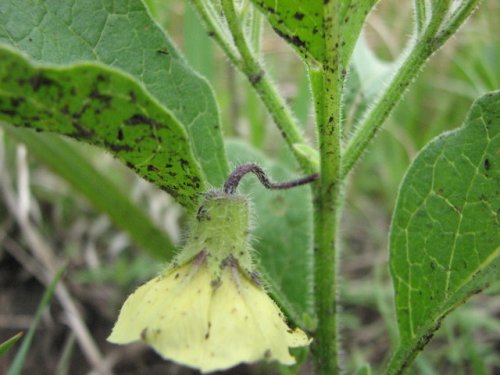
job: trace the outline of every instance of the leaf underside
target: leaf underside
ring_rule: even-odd
[[[390,267],[395,289],[397,318],[400,334],[400,345],[389,367],[389,373],[399,373],[400,369],[408,366],[416,354],[430,339],[444,316],[475,293],[481,291],[499,277],[498,268],[500,261],[500,226],[499,222],[500,202],[499,190],[500,184],[500,91],[484,95],[474,103],[463,126],[456,130],[438,137],[422,150],[410,167],[401,186],[392,223],[390,243]]]
[[[190,68],[169,39],[156,23],[152,20],[142,1],[112,0],[86,0],[64,1],[42,0],[7,0],[0,3],[0,41],[26,53],[36,62],[65,65],[83,61],[95,61],[125,71],[142,83],[149,93],[174,115],[185,128],[191,141],[194,154],[202,167],[204,178],[212,185],[221,186],[229,172],[219,122],[219,114],[212,90],[207,82]]]
[[[33,65],[21,55],[9,48],[0,48],[0,119],[15,126],[31,128],[40,131],[48,131],[68,136],[108,150],[116,157],[124,162],[141,176],[168,192],[180,203],[189,208],[194,208],[200,192],[204,189],[201,172],[192,154],[185,130],[172,115],[167,112],[153,99],[149,96],[135,80],[117,71],[92,63],[86,63],[64,68],[45,67]]]

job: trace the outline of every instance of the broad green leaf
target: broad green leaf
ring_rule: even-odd
[[[272,292],[286,310],[287,308],[282,295],[289,301],[293,309],[299,313],[298,319],[310,312],[312,285],[312,267],[311,240],[312,236],[311,199],[309,187],[302,187],[281,191],[274,191],[266,190],[254,176],[250,175],[243,180],[241,191],[248,194],[253,204],[255,219],[253,231],[255,240],[252,244],[257,251],[257,257],[266,275],[271,281]],[[228,154],[233,165],[237,165],[247,162],[254,162],[265,169],[271,179],[275,181],[283,181],[299,177],[278,164],[269,160],[262,154],[247,144],[235,141],[228,141],[227,146]],[[291,318],[297,319],[296,315]]]
[[[1,357],[7,353],[18,341],[23,335],[23,332],[20,332],[15,335],[0,344],[0,357]]]
[[[35,315],[28,332],[24,338],[22,343],[6,375],[17,375],[22,374],[22,369],[33,339],[33,337],[45,310],[49,304],[55,291],[57,285],[63,273],[64,269],[60,269],[56,274],[48,286],[44,293],[35,313]]]
[[[325,46],[323,11],[323,6],[334,6],[322,0],[311,0],[307,1],[293,0],[252,0],[255,5],[265,14],[275,31],[293,47],[309,63],[323,64],[325,56],[325,48],[340,48],[342,59],[342,67],[346,67],[367,14],[378,0],[347,0],[339,1],[338,21],[340,25],[340,46]]]
[[[399,373],[409,365],[417,354],[428,342],[444,317],[472,295],[484,289],[493,281],[499,278],[500,250],[500,229],[498,213],[500,209],[500,90],[479,98],[473,105],[462,128],[438,137],[422,150],[411,166],[401,186],[392,223],[390,243],[390,266],[395,289],[397,318],[400,334],[400,344],[389,366],[389,374]]]
[[[204,189],[200,170],[193,157],[185,131],[175,118],[170,114],[142,89],[134,79],[122,73],[94,63],[85,63],[63,68],[33,65],[25,58],[12,50],[0,47],[0,119],[15,126],[28,127],[41,131],[56,132],[106,149],[133,169],[141,176],[165,190],[186,207],[193,208],[198,198],[198,193]]]
[[[29,130],[6,126],[6,132],[20,142],[24,143],[35,158],[45,164],[85,197],[97,208],[108,215],[115,224],[122,229],[139,245],[146,251],[156,258],[163,259],[169,259],[174,255],[175,247],[165,232],[157,227],[141,208],[131,202],[131,198],[126,195],[109,177],[97,170],[79,150],[71,144],[57,136],[47,133],[37,133]]]
[[[3,0],[0,4],[0,41],[11,45],[27,53],[35,60],[43,63],[70,64],[84,60],[96,61],[126,71],[143,84],[150,94],[154,97],[174,115],[186,129],[193,146],[193,151],[202,168],[207,181],[212,185],[219,186],[224,182],[228,170],[219,123],[219,116],[213,93],[207,81],[194,72],[180,55],[170,40],[149,15],[142,1],[114,0],[79,0],[69,1],[47,0]]]

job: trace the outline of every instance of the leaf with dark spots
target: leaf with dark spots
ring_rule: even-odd
[[[73,133],[72,132],[72,137],[78,139],[86,140],[95,137],[95,132],[91,129],[87,128],[80,122],[76,120],[73,120],[72,123],[77,132]]]
[[[108,104],[111,102],[112,98],[112,96],[100,93],[97,89],[95,89],[90,93],[89,97],[92,99],[96,99],[103,103],[104,104]]]
[[[12,108],[13,107],[16,108],[21,104],[25,102],[25,98],[23,97],[14,97],[10,99]]]
[[[298,12],[297,11],[294,15],[294,18],[298,20],[298,21],[302,21],[305,16],[304,13]]]
[[[213,187],[222,185],[228,173],[228,165],[225,153],[218,110],[213,91],[208,82],[188,65],[165,32],[151,17],[143,1],[118,0],[114,1],[89,0],[56,1],[2,0],[0,4],[0,42],[16,48],[26,54],[35,62],[65,66],[86,61],[101,63],[131,75],[154,99],[177,119],[176,123],[182,126],[191,142],[192,153],[200,163],[204,177]],[[117,92],[106,93],[98,87],[109,85],[110,79],[107,74],[100,74],[95,77],[98,90],[85,90],[91,100],[100,98],[100,106],[95,105],[81,117],[102,117],[106,109],[106,98],[101,95],[110,95],[113,99],[119,91],[131,105],[136,102],[136,90],[130,90],[126,87],[116,87]],[[31,81],[21,77],[35,91],[50,84],[45,75],[31,77]],[[81,98],[80,87],[76,86],[71,94]],[[158,120],[156,124],[170,124]],[[6,70],[17,69],[10,65]]]
[[[30,78],[29,81],[31,85],[33,90],[36,92],[43,86],[50,86],[56,84],[52,80],[41,74],[37,74]]]
[[[151,118],[149,118],[142,114],[138,114],[136,113],[129,118],[125,120],[125,124],[128,125],[142,125],[146,124],[148,125],[155,126],[156,125]]]
[[[141,176],[169,193],[190,210],[195,207],[200,194],[204,189],[204,178],[191,150],[191,146],[184,129],[173,116],[162,107],[130,76],[94,63],[78,64],[61,68],[34,65],[16,52],[0,45],[0,120],[18,127],[28,127],[38,131],[48,131],[68,136],[106,149]]]
[[[277,0],[251,0],[255,5],[264,13],[274,30],[293,47],[306,62],[316,65],[325,64],[325,48],[336,48],[326,45],[324,27],[324,6],[333,6],[326,1]],[[339,35],[344,37],[340,52],[342,68],[347,68],[353,49],[367,15],[377,0],[344,0],[339,2],[339,8],[334,21],[339,23]]]

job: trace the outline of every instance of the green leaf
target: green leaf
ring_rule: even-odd
[[[107,149],[143,177],[168,192],[187,208],[195,207],[199,192],[204,188],[200,170],[193,157],[185,131],[182,126],[137,84],[132,78],[117,71],[92,63],[85,63],[63,68],[44,66],[35,66],[18,53],[0,46],[0,119],[13,125],[58,133]]]
[[[57,285],[63,273],[64,269],[60,269],[56,274],[51,282],[46,289],[38,306],[32,323],[26,335],[16,356],[7,373],[7,375],[18,375],[22,373],[22,369],[27,355],[30,348],[33,337],[42,317],[43,314],[50,302],[55,291]]]
[[[327,5],[321,0],[302,1],[298,0],[252,0],[255,5],[265,14],[275,31],[284,39],[308,62],[314,64],[322,64],[325,57],[325,43],[323,13],[323,7],[333,5]],[[340,23],[340,31],[341,39],[340,48],[342,59],[342,67],[347,67],[351,55],[362,26],[367,15],[377,0],[344,0],[339,2],[338,22]]]
[[[300,321],[304,315],[310,313],[312,289],[312,256],[311,252],[312,226],[312,213],[310,191],[308,187],[300,187],[283,191],[271,191],[264,188],[255,177],[247,176],[243,181],[241,190],[249,195],[252,202],[255,219],[253,231],[255,240],[253,244],[265,275],[271,282],[271,291],[283,308],[290,314],[292,319]],[[233,164],[237,165],[247,162],[254,162],[263,168],[273,181],[284,181],[298,177],[274,161],[272,162],[259,152],[247,144],[232,140],[227,143],[227,151]]]
[[[23,335],[23,332],[20,332],[15,335],[0,344],[0,357],[1,357],[7,353],[17,342]]]
[[[115,224],[126,232],[136,243],[144,248],[148,253],[156,258],[165,260],[170,258],[174,255],[175,247],[165,232],[157,227],[143,210],[131,202],[130,198],[107,176],[95,168],[82,154],[79,150],[70,143],[58,136],[46,133],[36,133],[29,130],[6,126],[6,132],[20,142],[24,143],[35,158],[44,163],[90,201],[100,211],[106,213]]]
[[[154,97],[174,115],[186,129],[193,146],[193,152],[200,162],[207,181],[214,186],[222,185],[227,175],[228,169],[219,123],[219,115],[212,90],[207,81],[194,72],[180,55],[170,40],[149,15],[142,1],[113,0],[83,0],[65,1],[43,0],[4,0],[0,5],[0,41],[11,45],[29,54],[34,60],[45,63],[62,64],[70,64],[84,60],[100,62],[127,72],[143,84],[150,94]]]
[[[484,289],[499,276],[498,269],[500,261],[500,227],[499,223],[500,201],[499,191],[500,181],[500,90],[479,98],[473,105],[462,128],[438,137],[422,150],[411,166],[401,186],[392,225],[390,244],[390,266],[396,294],[396,309],[400,334],[400,344],[389,366],[389,374],[398,374],[410,365],[417,353],[424,347],[447,314],[474,294]]]

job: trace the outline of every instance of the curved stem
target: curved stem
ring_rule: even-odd
[[[229,176],[224,185],[223,191],[227,194],[234,194],[241,180],[246,174],[251,173],[255,174],[259,180],[267,189],[278,190],[290,189],[291,188],[307,184],[317,180],[319,178],[319,174],[313,174],[297,179],[284,182],[275,183],[269,180],[262,168],[254,163],[246,163],[237,167]]]

